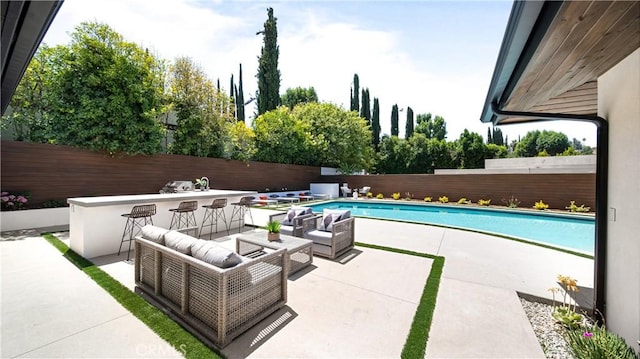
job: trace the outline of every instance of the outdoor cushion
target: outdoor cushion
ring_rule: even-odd
[[[213,242],[211,242],[201,245],[198,243],[194,246],[198,249],[193,252],[193,257],[223,269],[233,267],[241,262],[241,257],[236,253]]]
[[[197,239],[188,235],[172,230],[167,232],[164,237],[166,246],[181,253],[189,255],[191,254],[191,248],[193,244],[197,241]]]
[[[300,207],[292,206],[288,211],[284,219],[281,223],[283,225],[287,225],[291,226],[293,224],[294,218],[309,214],[312,214],[312,209],[309,207]]]
[[[280,231],[281,234],[286,235],[293,235],[293,226],[281,224]]]
[[[170,231],[164,228],[151,225],[145,225],[141,230],[142,237],[153,242],[163,245],[165,244],[165,234]]]
[[[318,230],[313,230],[306,233],[305,238],[311,240],[315,243],[324,245],[329,246],[331,246],[332,236],[333,238],[332,233],[326,231]]]

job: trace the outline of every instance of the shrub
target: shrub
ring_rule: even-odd
[[[425,198],[424,196],[424,201],[426,202],[430,202],[432,201],[432,197],[428,196],[426,196]]]
[[[489,200],[479,199],[477,203],[479,204],[477,205],[484,206],[489,206],[491,201],[489,198]]]
[[[449,198],[446,196],[442,196],[438,198],[439,202],[443,203],[447,203],[449,202]]]
[[[577,206],[575,203],[575,201],[570,201],[570,206],[568,207],[564,207],[567,209],[571,212],[589,212],[590,208],[591,207],[585,207],[583,203],[581,206]]]
[[[28,200],[28,195],[16,194],[12,194],[8,192],[4,191],[0,193],[0,199],[1,209],[6,211],[10,211],[24,209],[26,208]]]
[[[405,192],[405,200],[410,201],[413,199],[413,195],[409,192]]]
[[[519,206],[520,202],[517,198],[512,195],[509,199],[505,200],[504,198],[502,201],[507,207],[512,208],[516,208]]]
[[[398,200],[400,198],[400,194],[401,193],[397,192],[392,194],[392,198],[395,200]]]
[[[567,331],[566,335],[566,339],[572,352],[576,358],[608,358],[637,359],[638,357],[631,347],[627,345],[624,339],[614,333],[608,331],[605,326],[594,325],[590,327]]]
[[[384,199],[384,195],[382,193],[378,193],[376,196],[377,199]]]
[[[535,202],[534,207],[536,209],[541,210],[545,210],[549,208],[549,205],[544,203],[541,199],[539,202]]]
[[[367,192],[366,196],[368,197],[366,198],[372,198],[373,197],[373,193],[371,192]]]
[[[468,204],[472,202],[464,197],[463,197],[459,199],[457,203],[460,204]]]

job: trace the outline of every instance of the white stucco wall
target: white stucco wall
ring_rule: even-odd
[[[638,340],[640,340],[640,111],[640,48],[598,79],[598,115],[608,120],[610,128],[610,138],[608,200],[609,210],[606,285],[606,323],[609,329],[624,337],[629,345],[638,350]]]

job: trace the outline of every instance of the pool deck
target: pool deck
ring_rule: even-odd
[[[593,260],[535,246],[476,233],[423,225],[356,218],[356,241],[444,256],[445,263],[426,352],[426,358],[540,358],[544,357],[518,299],[517,291],[549,299],[558,273],[577,278],[580,287],[593,288]],[[289,304],[266,324],[260,324],[241,336],[222,352],[229,357],[399,357],[408,329],[408,325],[417,305],[416,294],[422,290],[430,261],[356,246],[351,255],[335,262],[315,257],[312,267],[289,278]],[[17,239],[4,235],[0,244],[2,264],[2,343],[0,356],[49,357],[176,357],[182,354],[164,342],[65,259],[50,245],[36,234]],[[130,288],[133,282],[133,266],[121,259],[96,258],[93,262]],[[267,334],[268,324],[278,322],[282,325]],[[584,300],[589,302],[589,290],[583,290]],[[394,271],[381,270],[380,262]],[[413,274],[407,275],[402,268]]]

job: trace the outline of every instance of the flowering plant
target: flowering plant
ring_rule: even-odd
[[[10,211],[13,210],[17,210],[26,208],[26,205],[28,201],[27,197],[22,195],[18,195],[12,194],[8,192],[3,191],[0,195],[1,205],[1,209]]]
[[[577,303],[573,299],[573,306],[571,305],[572,299],[570,294],[567,301],[568,292],[579,292],[579,288],[577,285],[577,280],[568,276],[558,275],[558,280],[561,286],[564,290],[562,305],[557,307],[555,304],[555,294],[561,290],[558,288],[550,288],[549,291],[551,291],[553,295],[553,303],[554,307],[552,315],[555,320],[570,329],[574,329],[578,328],[584,317],[576,312],[577,308]]]

